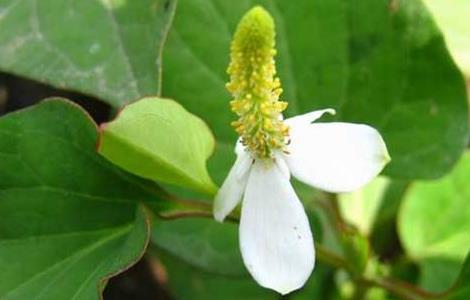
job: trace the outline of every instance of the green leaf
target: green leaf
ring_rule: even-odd
[[[221,224],[209,219],[180,219],[178,220],[167,221],[155,220],[152,229],[152,242],[160,248],[165,250],[181,260],[191,265],[212,273],[233,276],[247,275],[247,272],[243,264],[238,243],[238,225],[226,223]]]
[[[368,241],[366,237],[362,235],[358,232],[354,230],[349,230],[342,232],[341,239],[344,255],[346,259],[349,263],[351,270],[355,274],[360,276],[364,273],[369,259],[370,251],[370,246]]]
[[[448,300],[466,300],[470,298],[470,251],[466,259],[461,271],[458,279],[452,289],[447,293],[445,293],[444,297],[440,297],[439,299]]]
[[[5,300],[44,299],[99,299],[106,280],[110,277],[126,269],[140,258],[147,244],[149,233],[148,217],[142,208],[137,209],[139,201],[151,203],[157,196],[151,192],[146,183],[118,169],[96,153],[97,132],[96,126],[85,112],[72,103],[62,100],[43,101],[34,107],[4,116],[0,121],[0,267],[3,275],[0,281],[0,298]]]
[[[146,95],[158,94],[160,90],[161,55],[162,47],[174,13],[175,0],[143,0],[137,1],[103,0],[72,1],[52,0],[45,1],[27,0],[21,1],[11,0],[0,0],[0,70],[5,71],[53,85],[59,88],[74,90],[95,96],[112,105],[118,106]]]
[[[193,268],[189,265],[184,263],[165,253],[160,251],[156,254],[166,268],[168,275],[168,282],[172,293],[178,300],[217,300],[221,299],[228,300],[274,300],[279,298],[277,294],[261,287],[249,276],[227,276],[215,275],[199,270]]]
[[[207,274],[205,273],[215,274],[209,277],[220,275],[232,277],[246,276],[247,272],[241,258],[238,241],[238,225],[227,221],[221,224],[211,219],[195,218],[183,218],[185,219],[165,220],[156,219],[153,223],[151,237],[152,244],[168,252],[172,257],[176,258],[200,271],[193,271],[196,273]],[[227,158],[234,154],[234,149],[231,145],[223,144],[216,144],[217,151],[214,156],[210,159],[209,169],[211,174],[218,183],[222,183],[226,175],[225,171],[231,167],[231,163]],[[184,190],[177,188],[172,190],[172,192],[184,198],[196,198],[200,195],[189,190]],[[212,199],[206,199],[206,205],[212,205]],[[225,293],[221,298],[229,297],[229,293]],[[200,275],[194,275],[197,279]],[[225,282],[221,278],[220,282]],[[178,275],[180,278],[184,275]],[[218,280],[213,279],[215,283]]]
[[[400,251],[398,246],[398,235],[396,231],[396,220],[400,204],[409,184],[408,181],[397,180],[393,180],[383,177],[378,177],[362,188],[354,192],[341,194],[338,195],[338,203],[341,215],[350,224],[354,225],[362,235],[369,237],[371,246],[377,255],[381,257],[389,257],[395,255],[397,251]]]
[[[470,177],[470,153],[466,153],[451,173],[438,181],[428,182],[419,182],[414,184],[407,193],[400,209],[398,222],[400,238],[409,256],[420,264],[422,268],[422,275],[421,282],[424,287],[434,291],[441,290],[447,288],[457,276],[460,267],[464,260],[470,245],[470,207],[467,202],[470,197],[470,187],[467,182]],[[446,276],[436,277],[445,273]],[[443,277],[439,281],[434,279]]]
[[[470,2],[466,0],[455,0],[451,1],[443,0],[424,0],[424,2],[434,16],[438,25],[440,26],[445,36],[448,47],[456,62],[467,77],[470,78],[470,39],[467,37],[470,36],[470,28],[467,16],[470,15]]]
[[[390,180],[384,177],[378,177],[364,187],[356,191],[350,193],[346,193],[338,195],[338,203],[341,214],[346,221],[356,227],[362,234],[367,236],[371,233],[373,225],[380,208],[381,204],[390,181]]]
[[[433,292],[441,293],[451,287],[455,281],[457,277],[462,266],[462,260],[460,259],[441,257],[429,258],[422,259],[419,263],[419,270],[418,283],[426,290]]]
[[[293,300],[317,300],[334,299],[332,296],[336,290],[336,286],[334,276],[335,273],[333,269],[327,265],[323,264],[317,260],[314,270],[310,277],[302,289],[288,296],[288,299]]]
[[[217,188],[210,178],[206,168],[206,161],[212,153],[214,148],[214,139],[208,127],[202,120],[188,112],[179,104],[171,100],[152,97],[143,99],[125,107],[115,120],[102,126],[101,135],[98,151],[102,155],[115,164],[132,173],[148,179],[177,185],[198,190],[213,195]]]
[[[229,61],[229,49],[231,37],[241,16],[255,4],[261,4],[273,15],[277,28],[278,68],[284,91],[282,98],[289,102],[288,116],[331,106],[337,110],[337,120],[370,124],[382,132],[393,160],[384,173],[394,177],[407,178],[436,178],[448,172],[460,155],[466,143],[468,130],[466,93],[463,79],[450,57],[441,34],[419,0],[367,0],[356,2],[337,0],[299,0],[293,5],[288,1],[248,0],[244,1],[202,0],[186,0],[179,3],[172,28],[164,52],[163,95],[180,100],[187,109],[204,118],[214,130],[218,143],[233,146],[237,137],[229,123],[237,117],[229,110],[230,96],[223,85],[229,80],[226,71]],[[233,160],[233,154],[227,156],[226,160]]]
[[[389,183],[381,201],[381,204],[378,210],[373,223],[373,229],[369,236],[371,245],[375,252],[382,257],[392,257],[401,251],[399,244],[399,239],[397,229],[397,217],[400,206],[404,196],[411,182],[404,180],[391,180]]]

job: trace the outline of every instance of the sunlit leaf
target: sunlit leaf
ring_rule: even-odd
[[[459,162],[453,171],[448,175],[437,181],[415,183],[407,193],[401,208],[399,218],[399,231],[401,240],[409,256],[422,266],[422,285],[431,290],[442,290],[448,287],[456,278],[470,246],[470,207],[467,202],[470,197],[470,186],[468,182],[470,175],[470,153],[467,153]]]
[[[390,182],[387,178],[379,177],[364,187],[354,192],[341,194],[338,197],[338,202],[340,211],[345,220],[351,224],[356,226],[362,234],[367,235],[371,232],[376,216],[378,213],[387,188]]]
[[[468,15],[470,15],[470,1],[464,0],[455,0],[451,1],[445,0],[425,0],[423,1],[432,13],[445,36],[449,49],[457,63],[468,79],[470,76],[470,39],[467,37],[470,36],[470,23],[468,20]]]
[[[138,101],[125,107],[115,120],[102,126],[100,142],[98,148],[99,153],[117,165],[134,174],[153,180],[195,189],[214,195],[216,188],[206,169],[206,161],[213,152],[214,144],[214,139],[207,125],[199,118],[186,111],[180,104],[171,100],[149,97]]]

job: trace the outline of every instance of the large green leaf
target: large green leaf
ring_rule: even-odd
[[[214,139],[208,127],[202,120],[188,112],[178,103],[168,99],[150,97],[138,101],[125,107],[114,121],[102,126],[98,152],[117,165],[132,173],[149,179],[191,188],[213,195],[217,189],[206,170],[206,161],[212,153],[214,148]]]
[[[174,11],[174,0],[146,0],[132,1],[110,0],[92,0],[74,1],[52,0],[43,1],[31,0],[0,0],[0,70],[9,72],[47,83],[60,88],[75,90],[95,96],[115,106],[119,105],[146,95],[159,93],[160,81],[161,51]]]
[[[346,1],[300,0],[295,2],[276,0],[246,0],[242,1],[204,0],[185,0],[178,4],[175,19],[164,50],[164,69],[163,94],[181,101],[188,110],[205,118],[214,130],[218,143],[233,145],[236,137],[229,124],[236,116],[228,110],[230,97],[223,86],[228,79],[225,71],[229,61],[229,44],[237,23],[245,12],[255,4],[261,4],[273,15],[277,26],[278,69],[285,92],[283,98],[289,102],[288,116],[331,106],[338,111],[337,120],[372,124],[383,134],[393,160],[386,171],[388,175],[405,178],[432,178],[440,176],[448,171],[460,155],[467,139],[467,108],[464,82],[448,53],[441,34],[419,0],[380,0]],[[232,154],[226,156],[227,161],[234,158]]]
[[[470,208],[469,204],[470,194],[470,186],[468,182],[470,175],[470,153],[466,153],[451,173],[438,181],[414,183],[406,195],[399,214],[398,226],[401,240],[405,249],[410,257],[420,263],[422,270],[421,284],[431,290],[442,290],[448,287],[456,277],[470,246]]]
[[[95,146],[97,139],[96,126],[84,111],[75,105],[63,100],[49,100],[30,108],[0,118],[0,299],[45,299],[49,300],[76,299],[99,299],[101,291],[107,278],[124,270],[140,258],[146,246],[149,234],[148,220],[143,209],[137,209],[139,201],[149,202],[156,197],[144,182],[118,169],[96,153]]]

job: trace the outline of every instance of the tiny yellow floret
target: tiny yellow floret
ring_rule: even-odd
[[[287,102],[278,101],[282,92],[280,80],[276,75],[275,61],[274,57],[276,53],[275,46],[275,38],[274,21],[268,12],[260,6],[256,6],[246,13],[238,25],[231,44],[231,61],[227,70],[231,80],[226,86],[227,90],[231,93],[234,99],[230,103],[231,108],[239,117],[237,121],[231,123],[241,138],[242,143],[258,158],[272,158],[275,150],[284,150],[289,131],[287,126],[283,123],[281,113],[287,108]]]

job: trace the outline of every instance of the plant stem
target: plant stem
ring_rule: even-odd
[[[365,283],[371,286],[379,287],[388,291],[400,297],[405,300],[437,299],[440,298],[447,293],[432,293],[424,290],[407,282],[402,281],[397,279],[385,277],[378,277],[380,278],[368,279],[364,279]]]
[[[172,203],[169,208],[162,210],[158,211],[157,214],[160,218],[169,220],[183,218],[194,217],[213,218],[212,205],[211,203],[205,201],[201,201],[186,199],[182,199],[173,197],[169,197],[166,199]],[[226,220],[237,223],[239,222],[239,215],[235,212],[227,216]]]
[[[340,269],[344,269],[348,271],[349,271],[349,267],[347,263],[343,258],[336,254],[328,250],[324,247],[318,243],[315,244],[316,256],[318,260]]]

